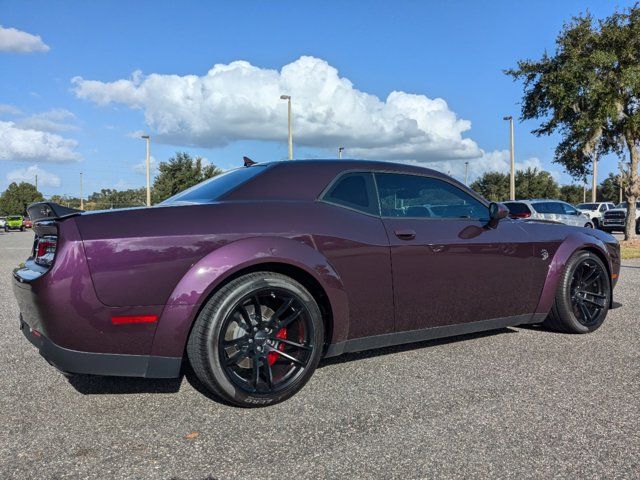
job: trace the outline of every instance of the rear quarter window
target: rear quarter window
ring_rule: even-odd
[[[327,202],[363,212],[368,214],[379,215],[379,210],[375,193],[372,174],[366,173],[351,173],[345,174],[338,178],[323,196],[322,199]]]

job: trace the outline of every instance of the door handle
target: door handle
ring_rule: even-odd
[[[396,229],[394,232],[397,237],[402,240],[411,240],[415,239],[416,235],[416,231],[409,229]]]

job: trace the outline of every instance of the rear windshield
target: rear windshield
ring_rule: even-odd
[[[599,208],[599,204],[595,203],[581,203],[583,204],[578,204],[576,208],[584,210],[588,210],[593,211],[597,210]]]
[[[7,220],[10,221],[15,221],[22,220],[22,217],[14,216],[10,217],[8,217]]]
[[[628,202],[622,202],[615,207],[618,208],[626,209],[628,204],[626,203]],[[640,209],[640,202],[637,202],[635,207]]]
[[[513,203],[509,202],[504,204],[508,207],[510,213],[512,214],[516,214],[531,213],[530,210],[527,205],[523,203],[515,202]]]
[[[217,200],[238,186],[248,181],[266,170],[267,165],[254,165],[249,167],[244,167],[228,171],[205,181],[173,196],[161,203],[161,205],[183,204],[195,204],[212,202]]]

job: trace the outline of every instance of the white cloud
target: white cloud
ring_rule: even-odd
[[[510,172],[510,156],[508,150],[495,150],[490,152],[482,152],[481,157],[469,159],[468,174],[468,180],[469,184],[486,172],[495,171],[506,173]],[[446,173],[456,178],[461,181],[464,181],[465,161],[443,161],[441,162],[433,162],[421,163],[420,165]],[[545,170],[540,159],[536,157],[532,157],[522,160],[516,160],[516,170],[525,170],[528,168],[536,168],[539,170]],[[548,171],[558,182],[560,178],[560,171]]]
[[[75,120],[75,115],[70,111],[63,109],[53,109],[48,111],[32,115],[16,122],[17,126],[24,129],[29,129],[47,132],[60,132],[78,130],[77,126],[68,122]]]
[[[37,174],[38,179],[38,188],[45,187],[61,187],[61,180],[57,175],[42,169],[36,165],[33,165],[26,168],[14,170],[7,174],[7,180],[10,182],[25,182],[34,183]]]
[[[158,174],[158,167],[159,163],[154,156],[150,156],[150,173],[152,177]],[[134,173],[142,174],[146,175],[146,159],[145,159],[133,166]]]
[[[61,163],[78,161],[82,158],[76,150],[78,143],[72,139],[68,139],[56,134],[30,129],[21,128],[11,121],[0,121],[0,160],[15,161],[35,161],[55,163]]]
[[[43,42],[40,36],[35,35],[12,28],[7,28],[0,26],[0,52],[21,53],[46,52],[50,50],[50,47]]]
[[[4,104],[0,104],[0,115],[7,115],[12,116],[21,114],[21,110],[16,107],[12,105]]]
[[[287,141],[287,107],[280,94],[292,95],[293,109],[294,143],[298,146],[326,148],[332,151],[338,146],[346,146],[352,155],[361,157],[425,161],[440,159],[473,158],[482,155],[475,141],[462,136],[471,127],[470,122],[458,118],[443,99],[394,91],[384,100],[355,88],[347,78],[340,77],[336,69],[321,59],[305,56],[277,70],[259,68],[245,61],[236,61],[229,64],[217,64],[203,76],[151,74],[146,76],[137,71],[128,79],[105,82],[75,77],[72,81],[77,97],[90,100],[99,105],[118,103],[144,111],[146,122],[159,141],[182,146],[217,147],[241,140]]]

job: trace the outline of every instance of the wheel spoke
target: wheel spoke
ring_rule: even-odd
[[[293,298],[288,298],[278,309],[271,317],[268,322],[268,326],[273,326],[290,306],[293,302]]]
[[[273,389],[273,374],[271,366],[269,361],[265,357],[264,366],[265,364],[266,376],[266,382],[269,390]]]
[[[260,374],[260,359],[255,357],[252,361],[252,367],[253,369],[252,373],[252,377],[253,387],[255,391],[258,391],[258,385]]]
[[[583,317],[586,322],[591,322],[593,318],[591,314],[587,308],[584,304],[584,303],[581,298],[577,303],[577,305]]]
[[[243,325],[238,322],[238,323],[245,331],[250,332],[252,329],[252,323],[249,315],[245,307],[241,305],[240,305],[238,309],[242,319],[244,323],[244,325]]]
[[[584,296],[580,298],[582,299],[582,300],[598,307],[599,308],[604,308],[606,303],[605,300],[606,296],[597,294],[592,294],[588,292],[584,292]],[[589,294],[596,298],[595,299],[589,298]]]
[[[302,312],[302,309],[295,311],[285,319],[277,324],[277,329],[280,330],[287,327],[289,325],[295,320],[299,317]]]
[[[298,359],[288,354],[277,349],[271,349],[271,351],[295,363],[300,366],[304,367],[304,363]]]
[[[241,337],[240,337],[230,340],[225,340],[223,343],[225,347],[234,346],[238,346],[242,344],[246,343],[250,336],[246,335]]]
[[[600,273],[599,269],[595,266],[591,266],[589,267],[593,269],[584,277],[583,277],[582,281],[584,285],[589,285],[595,282],[600,277]]]
[[[258,324],[262,323],[262,313],[259,300],[257,295],[252,296],[252,301],[254,308],[254,315],[255,319]]]
[[[313,348],[309,345],[303,344],[298,343],[285,339],[276,338],[275,340],[281,343],[300,349],[306,350],[310,350]]]
[[[239,350],[227,358],[225,362],[227,366],[229,366],[236,365],[238,360],[242,357],[247,356],[240,350]]]

